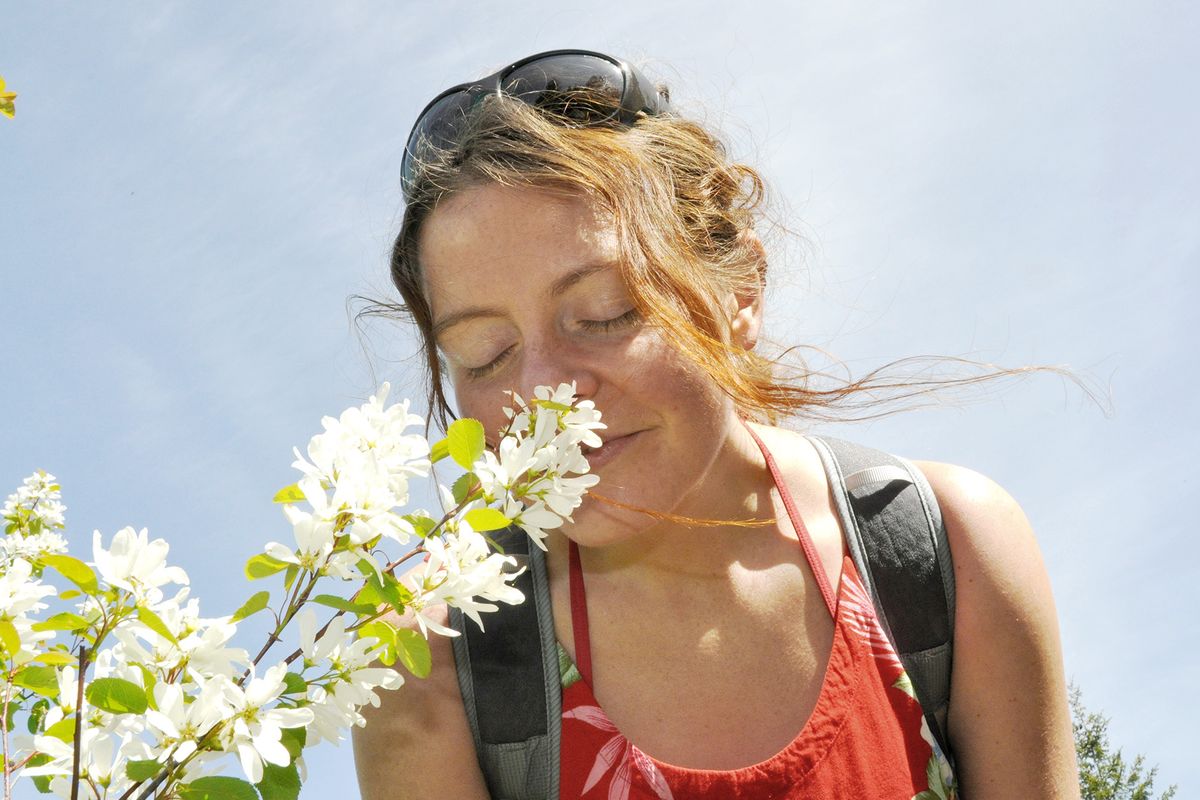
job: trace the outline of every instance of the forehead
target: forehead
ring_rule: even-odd
[[[441,306],[452,306],[458,298],[494,297],[512,292],[527,293],[582,265],[619,260],[619,245],[612,216],[597,203],[580,194],[570,194],[530,188],[487,184],[460,191],[443,201],[426,219],[417,242],[425,292],[436,314]]]

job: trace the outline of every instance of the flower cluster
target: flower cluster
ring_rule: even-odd
[[[600,414],[590,400],[574,402],[575,384],[562,384],[553,391],[548,387],[537,387],[533,403],[528,405],[516,394],[511,395],[518,410],[508,409],[510,435],[502,440],[496,453],[485,451],[473,470],[481,481],[483,496],[487,501],[502,500],[505,515],[510,517],[544,550],[545,530],[559,527],[581,503],[582,495],[600,479],[588,471],[588,464],[582,453],[582,446],[600,447],[601,441],[596,431],[606,427],[600,420]]]
[[[267,554],[282,561],[344,579],[358,578],[357,564],[364,559],[375,564],[369,549],[384,536],[404,544],[415,534],[412,524],[393,511],[407,503],[409,479],[430,475],[430,445],[422,435],[407,430],[424,424],[420,417],[410,413],[407,399],[388,408],[383,407],[390,387],[386,384],[364,405],[347,409],[339,418],[325,417],[322,421],[325,432],[312,437],[307,448],[307,460],[296,448],[294,466],[305,475],[294,486],[284,490],[284,500],[305,500],[312,510],[304,511],[290,503],[283,508],[300,547],[294,551],[274,541],[267,546]]]
[[[0,669],[8,715],[0,715],[6,800],[15,774],[33,779],[44,792],[93,798],[230,797],[295,798],[302,782],[304,749],[323,741],[339,742],[350,726],[366,724],[360,708],[404,684],[396,660],[419,678],[431,670],[428,632],[457,635],[429,615],[437,603],[457,607],[482,627],[482,613],[525,599],[511,581],[520,573],[514,559],[492,550],[486,533],[515,524],[540,542],[546,531],[568,519],[594,481],[581,448],[598,445],[599,414],[588,401],[576,402],[572,385],[538,388],[528,404],[516,397],[495,452],[486,450],[483,428],[474,420],[459,420],[433,445],[411,428],[424,424],[405,401],[386,407],[387,383],[367,403],[323,420],[323,429],[293,463],[303,477],[275,496],[293,529],[294,545],[271,542],[245,565],[250,580],[278,577],[282,592],[258,591],[231,615],[203,618],[184,569],[168,564],[168,542],[127,527],[108,540],[96,530],[88,564],[67,554],[63,508],[55,478],[41,471],[30,477],[3,507],[7,536],[0,540]],[[411,480],[431,475],[433,463],[448,457],[466,472],[450,487],[438,486],[447,507],[440,520],[423,511],[405,512]],[[232,643],[243,618],[269,611],[274,621],[267,641],[255,656]],[[266,658],[294,620],[298,647],[287,657]],[[333,580],[359,583],[350,596],[318,593],[319,584]],[[384,542],[413,546],[397,559],[380,559]],[[234,758],[243,778],[222,774],[222,764]],[[74,586],[63,592],[49,582],[56,573]],[[421,562],[404,577],[394,571],[415,557]],[[411,615],[418,630],[397,624],[396,615]],[[13,727],[22,712],[28,735],[16,735]],[[44,616],[54,598],[67,609]],[[322,626],[315,608],[332,614]]]
[[[7,563],[15,559],[32,560],[45,553],[62,553],[67,549],[66,540],[57,532],[64,528],[65,506],[61,503],[59,487],[54,476],[40,470],[24,480],[23,485],[14,493],[8,496],[0,516],[4,520],[6,537],[0,540],[0,562]]]

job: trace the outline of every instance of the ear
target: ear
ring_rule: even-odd
[[[765,249],[756,233],[751,229],[745,229],[739,237],[739,242],[751,251],[756,262],[757,280],[752,289],[741,294],[735,294],[730,298],[729,309],[732,314],[731,323],[731,341],[747,350],[753,350],[757,342],[762,325],[763,283],[767,265]]]

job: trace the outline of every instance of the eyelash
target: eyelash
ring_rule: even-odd
[[[640,321],[640,313],[634,308],[618,317],[606,320],[581,320],[579,325],[587,331],[605,333],[632,326]],[[509,347],[489,363],[479,367],[466,368],[467,376],[472,379],[482,379],[497,371],[514,347]]]
[[[620,328],[631,326],[640,320],[638,309],[634,308],[617,317],[611,319],[598,321],[590,320],[584,320],[580,321],[580,325],[587,330],[591,331],[608,332]]]

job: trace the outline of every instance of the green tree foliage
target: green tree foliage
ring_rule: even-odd
[[[1176,793],[1176,786],[1169,787],[1160,795],[1155,794],[1154,782],[1157,772],[1157,767],[1146,770],[1144,756],[1139,754],[1130,763],[1119,749],[1112,751],[1107,731],[1110,720],[1102,714],[1091,712],[1082,705],[1080,689],[1073,686],[1069,689],[1075,743],[1079,765],[1082,800],[1170,800]]]

